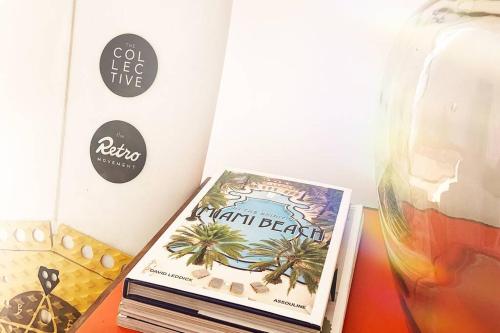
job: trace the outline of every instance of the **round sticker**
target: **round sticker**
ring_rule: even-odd
[[[105,179],[113,183],[125,183],[135,178],[142,170],[145,164],[147,152],[144,139],[139,131],[133,126],[125,121],[115,120],[106,123],[99,127],[92,138],[90,146],[90,156],[92,164],[99,175]]]
[[[100,63],[100,71],[104,82],[109,89],[114,93],[123,97],[135,97],[145,92],[153,83],[157,74],[158,66],[157,57],[153,48],[144,38],[134,34],[122,34],[112,39],[106,46],[101,54]]]

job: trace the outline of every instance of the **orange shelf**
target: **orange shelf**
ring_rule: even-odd
[[[371,333],[375,332],[394,333],[409,333],[405,315],[400,305],[399,299],[385,250],[377,212],[377,210],[365,209],[365,218],[358,256],[352,283],[351,291],[344,326],[343,333]],[[88,317],[77,330],[78,333],[93,333],[97,332],[116,333],[133,333],[134,331],[118,327],[116,323],[117,309],[121,298],[122,282],[120,282]]]

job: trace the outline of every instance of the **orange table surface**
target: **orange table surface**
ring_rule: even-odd
[[[401,307],[394,280],[389,265],[380,227],[377,210],[364,209],[365,216],[364,223],[356,265],[353,278],[343,331],[345,333],[376,333],[380,332],[387,333],[406,333],[410,332],[406,323],[405,315]],[[132,333],[136,331],[121,328],[116,325],[117,308],[120,301],[123,283],[119,283],[113,290],[78,329],[78,333]]]

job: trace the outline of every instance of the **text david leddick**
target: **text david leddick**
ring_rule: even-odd
[[[150,268],[149,271],[151,273],[157,274],[173,278],[183,280],[190,282],[194,279],[176,274]]]
[[[95,152],[102,155],[120,158],[123,158],[128,161],[135,162],[141,157],[141,153],[137,152],[132,152],[128,149],[127,149],[123,143],[120,147],[113,146],[114,142],[113,137],[107,136],[102,138],[98,141],[99,145]],[[131,164],[102,158],[98,157],[97,160],[114,165],[135,169],[135,164]]]

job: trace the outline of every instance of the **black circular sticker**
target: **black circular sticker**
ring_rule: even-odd
[[[157,57],[153,48],[144,38],[134,34],[122,34],[112,39],[106,46],[101,54],[100,63],[100,72],[106,86],[114,93],[123,97],[134,97],[143,93],[151,86],[155,79],[158,68],[158,64]]]
[[[106,123],[99,127],[92,138],[90,146],[90,157],[93,165],[98,174],[108,181],[115,183],[125,183],[135,178],[142,170],[145,164],[147,152],[144,139],[139,131],[133,126],[125,121],[115,120]]]

